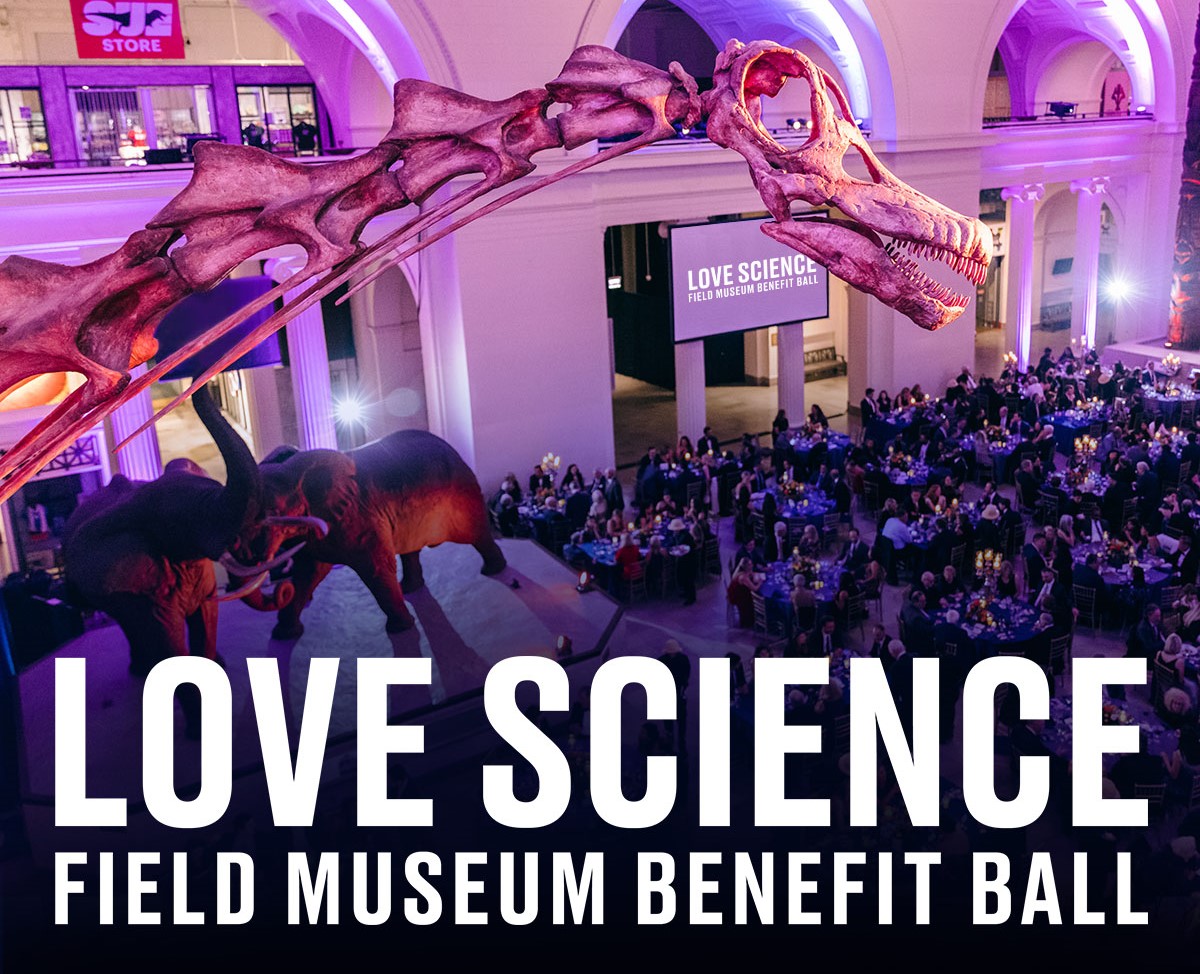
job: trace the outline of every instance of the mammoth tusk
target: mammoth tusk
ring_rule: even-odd
[[[254,565],[244,565],[240,563],[227,552],[220,557],[219,562],[230,575],[243,577],[257,574],[261,572],[270,572],[288,563],[297,552],[303,548],[306,542],[302,542],[288,549],[270,561]]]
[[[306,526],[317,532],[320,538],[327,536],[330,530],[328,523],[323,519],[313,516],[271,516],[264,519],[264,524],[275,526]]]
[[[269,571],[263,571],[235,590],[210,597],[210,601],[221,602],[238,600],[258,589],[269,579]]]

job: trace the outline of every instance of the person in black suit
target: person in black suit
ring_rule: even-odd
[[[836,622],[833,617],[827,617],[821,624],[810,644],[819,656],[832,656],[844,650],[844,642],[841,635],[837,629]]]
[[[936,572],[940,572],[942,568],[950,564],[951,552],[957,541],[957,536],[947,520],[943,517],[938,517],[935,522],[935,533],[929,544],[926,555],[926,565],[929,570]]]
[[[891,639],[882,623],[875,623],[872,632],[872,641],[867,653],[868,657],[880,658],[885,675],[889,672],[894,661],[888,649]]]
[[[943,568],[941,573],[935,584],[934,594],[939,604],[949,604],[966,592],[966,587],[953,565],[947,564]]]
[[[1163,784],[1165,769],[1161,756],[1148,753],[1146,734],[1144,730],[1140,733],[1138,753],[1132,754],[1125,754],[1114,764],[1110,774],[1110,778],[1123,798],[1130,799],[1135,796],[1137,786]]]
[[[1058,576],[1054,569],[1048,565],[1043,565],[1039,580],[1027,579],[1031,604],[1044,611],[1050,611],[1046,604],[1051,600],[1060,605],[1069,605],[1069,594],[1064,585],[1057,580]]]
[[[879,410],[874,397],[876,391],[872,388],[866,388],[864,396],[860,403],[861,424],[865,428],[878,416]]]
[[[859,529],[851,528],[837,563],[847,570],[857,573],[866,565],[869,558],[869,546],[861,540]]]
[[[533,472],[529,478],[529,489],[531,494],[535,494],[540,490],[552,490],[554,487],[554,479],[552,475],[545,472],[540,464],[534,467]]]
[[[934,624],[926,609],[926,597],[923,592],[914,591],[903,611],[905,627],[905,638],[915,654],[926,656],[932,655],[934,651]]]
[[[1026,569],[1025,579],[1027,587],[1032,593],[1041,580],[1043,571],[1047,566],[1045,555],[1046,541],[1044,535],[1036,534],[1029,543],[1024,546],[1022,553]]]
[[[905,643],[898,639],[892,639],[887,650],[894,660],[888,671],[888,681],[901,723],[910,743],[912,739],[914,678],[913,673],[913,656],[908,651]]]
[[[603,492],[608,509],[610,513],[624,512],[625,508],[625,502],[623,490],[614,468],[610,468],[606,471]]]
[[[850,515],[853,497],[852,492],[840,469],[834,468],[830,473],[832,485],[831,495],[835,505],[835,511],[841,515]]]
[[[765,554],[762,550],[758,548],[756,539],[750,537],[738,550],[735,556],[734,565],[740,564],[743,559],[749,559],[754,566],[759,567],[765,565]]]
[[[1161,481],[1157,474],[1144,461],[1137,464],[1136,492],[1139,499],[1139,514],[1143,521],[1149,521],[1158,508],[1162,500]]]
[[[720,450],[718,438],[713,434],[711,426],[705,426],[703,434],[699,439],[697,445],[698,452],[701,456],[711,454],[715,456],[719,454]]]
[[[943,647],[949,644],[955,644],[957,656],[962,661],[964,652],[968,652],[967,659],[971,659],[969,652],[974,643],[961,627],[959,614],[955,609],[951,609],[946,612],[944,620],[935,624],[933,630],[935,650],[939,656],[943,656]]]
[[[1179,538],[1179,544],[1175,555],[1176,569],[1181,584],[1195,584],[1200,566],[1200,550],[1193,546],[1191,537],[1184,535]]]
[[[1027,508],[1032,508],[1036,506],[1039,494],[1040,485],[1034,471],[1032,460],[1026,459],[1021,461],[1020,467],[1016,476],[1016,483],[1021,503]]]
[[[1181,450],[1179,458],[1181,463],[1189,463],[1191,472],[1194,474],[1200,472],[1200,442],[1195,431],[1191,431],[1187,434],[1186,443]]]
[[[1181,536],[1193,537],[1195,533],[1195,523],[1191,515],[1192,510],[1194,506],[1192,501],[1188,499],[1182,499],[1167,520],[1167,525]]]
[[[1102,592],[1104,585],[1102,577],[1098,571],[1099,559],[1095,553],[1088,555],[1083,564],[1075,564],[1072,575],[1072,581],[1074,585],[1092,589],[1098,594]]]
[[[1154,659],[1162,649],[1165,642],[1165,637],[1161,629],[1161,608],[1157,605],[1153,603],[1147,605],[1143,619],[1134,630],[1137,655],[1149,659]],[[1135,647],[1126,645],[1131,650]]]

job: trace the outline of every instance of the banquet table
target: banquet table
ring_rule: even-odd
[[[1143,403],[1146,416],[1155,418],[1165,424],[1173,426],[1179,426],[1182,407],[1185,402],[1194,402],[1198,399],[1196,393],[1192,389],[1175,387],[1165,393],[1148,389],[1144,391]]]
[[[706,479],[702,464],[694,460],[687,462],[667,465],[661,464],[652,481],[658,488],[657,493],[670,496],[677,506],[681,509],[686,506],[688,486],[695,483],[706,484]],[[712,476],[717,479],[727,470],[736,470],[737,465],[735,460],[722,458],[711,467]]]
[[[910,522],[909,528],[912,539],[911,545],[926,552],[936,533],[936,521],[938,517],[944,517],[948,519],[955,519],[951,524],[956,523],[957,516],[961,513],[965,513],[973,527],[977,527],[980,520],[980,512],[975,502],[963,505],[952,505],[941,515],[932,515],[924,514]]]
[[[819,530],[823,529],[825,515],[836,511],[836,502],[819,489],[811,486],[806,486],[803,495],[797,498],[783,496],[778,488],[770,488],[776,499],[777,517],[789,521],[798,521],[816,526]],[[756,492],[751,499],[751,509],[761,513],[764,492]]]
[[[822,436],[827,446],[827,464],[830,469],[842,466],[852,441],[847,434],[833,431],[829,431]],[[809,470],[809,458],[816,441],[815,437],[798,432],[789,436],[787,441],[793,454],[798,469]]]
[[[764,571],[765,578],[760,593],[766,601],[769,621],[779,621],[787,624],[790,636],[791,607],[790,598],[795,572],[791,562],[782,561],[769,564]],[[837,593],[839,580],[842,569],[834,563],[820,562],[817,575],[810,584],[817,606],[817,618],[827,615],[831,604]]]
[[[553,548],[554,526],[557,522],[569,529],[569,522],[560,509],[552,511],[542,506],[535,506],[523,503],[518,506],[519,522],[523,533],[531,537],[544,547]]]
[[[1076,438],[1086,435],[1094,424],[1105,425],[1108,413],[1108,406],[1080,410],[1074,409],[1057,412],[1046,417],[1046,422],[1053,426],[1056,451],[1067,456],[1073,455]]]
[[[563,558],[570,563],[584,562],[600,584],[610,593],[615,594],[618,579],[616,556],[617,544],[610,540],[564,545]],[[689,545],[667,547],[664,543],[663,552],[674,561],[691,553],[692,549]],[[639,541],[639,551],[643,559],[647,556],[650,550],[648,538],[642,537]],[[665,528],[656,528],[655,533],[660,537],[665,538],[667,533]]]
[[[871,439],[881,448],[904,434],[909,427],[925,418],[928,404],[923,404],[919,406],[910,406],[894,410],[886,414],[877,416],[867,424],[865,439]]]
[[[906,469],[890,467],[886,457],[881,467],[871,464],[867,466],[868,472],[882,473],[888,481],[890,495],[902,500],[912,488],[919,488],[923,490],[930,484],[945,476],[949,471],[942,468],[932,468],[919,461],[913,460]]]
[[[1017,465],[1014,458],[1025,441],[1019,434],[1011,434],[1001,440],[995,441],[988,440],[988,453],[994,465],[993,479],[997,483],[1011,483]],[[965,436],[960,442],[961,447],[971,459],[972,471],[975,460],[976,443],[973,436]]]
[[[1175,731],[1165,726],[1148,706],[1132,700],[1115,700],[1105,695],[1103,701],[1106,724],[1138,724],[1146,736],[1147,754],[1171,754],[1178,745],[1178,738]],[[1070,696],[1052,698],[1050,702],[1050,719],[1043,728],[1040,735],[1041,740],[1052,753],[1068,761],[1072,759],[1073,716]],[[1105,752],[1102,759],[1105,772],[1111,772],[1121,755],[1115,752]],[[1083,719],[1094,720],[1090,715]]]
[[[1069,500],[1073,492],[1078,490],[1083,497],[1094,499],[1097,503],[1101,503],[1111,483],[1111,478],[1090,470],[1082,479],[1073,484],[1064,481],[1061,474],[1054,474],[1043,483],[1043,488],[1059,497],[1060,504]]]
[[[997,599],[988,604],[987,610],[993,618],[995,625],[989,626],[968,617],[969,606],[979,598],[978,594],[969,594],[958,599],[946,609],[938,609],[933,615],[938,622],[944,622],[949,608],[955,609],[960,617],[958,625],[974,643],[976,656],[980,659],[998,655],[1001,650],[1023,651],[1029,658],[1044,664],[1048,659],[1049,641],[1047,632],[1036,627],[1040,613],[1032,605],[1013,598]]]
[[[1089,555],[1096,554],[1100,560],[1100,574],[1105,586],[1105,592],[1099,595],[1118,600],[1120,604],[1125,605],[1154,601],[1160,598],[1164,587],[1173,572],[1171,566],[1158,558],[1141,559],[1138,563],[1144,570],[1145,590],[1134,591],[1132,564],[1115,565],[1111,563],[1125,558],[1111,553],[1104,542],[1079,544],[1071,551],[1074,564],[1083,564]]]

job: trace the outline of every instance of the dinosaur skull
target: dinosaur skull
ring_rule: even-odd
[[[886,169],[873,153],[858,128],[845,95],[828,74],[799,52],[764,40],[744,44],[732,39],[717,60],[714,87],[703,95],[708,135],[713,142],[738,152],[748,161],[752,179],[774,220],[763,225],[763,232],[818,262],[855,287],[872,295],[932,331],[958,318],[969,302],[969,297],[929,278],[917,260],[941,261],[977,286],[985,279],[992,249],[991,232],[978,220],[961,215],[913,189]],[[761,122],[760,96],[774,97],[790,77],[804,79],[811,88],[811,135],[800,148],[787,149],[771,137]],[[790,208],[796,199],[814,206],[835,206],[848,220],[794,220]],[[847,174],[841,159],[851,147],[863,157],[871,182]]]

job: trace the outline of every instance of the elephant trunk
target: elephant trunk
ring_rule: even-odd
[[[226,465],[226,482],[219,499],[213,527],[222,534],[221,551],[231,545],[246,523],[258,513],[261,495],[261,480],[258,467],[247,445],[228,423],[206,387],[202,387],[191,397],[198,416],[216,444]]]

